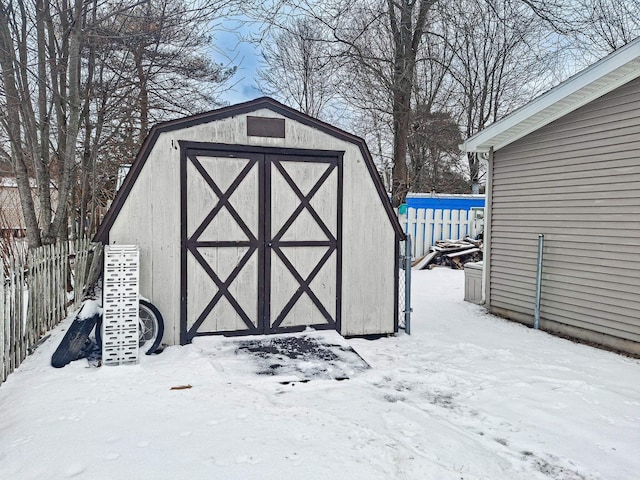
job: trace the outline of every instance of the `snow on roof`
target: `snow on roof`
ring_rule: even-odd
[[[640,76],[640,36],[638,38],[587,68],[498,121],[487,127],[465,141],[460,147],[464,152],[488,152],[491,148],[497,150],[511,143],[619,87]]]

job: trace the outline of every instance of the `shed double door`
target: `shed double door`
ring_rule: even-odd
[[[337,152],[265,149],[249,147],[243,150],[227,146],[209,146],[201,144],[182,144],[181,166],[182,242],[181,343],[188,343],[196,336],[213,334],[242,335],[298,331],[310,326],[319,329],[339,329],[340,301],[341,154]]]

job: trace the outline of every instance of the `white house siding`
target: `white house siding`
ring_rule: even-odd
[[[636,79],[550,124],[495,152],[493,164],[490,238],[491,248],[488,303],[492,311],[527,323],[533,322],[537,245],[538,233],[544,233],[545,240],[541,303],[541,327],[618,348],[640,352],[640,333],[640,79]]]
[[[344,141],[306,125],[287,119],[285,138],[248,137],[245,114],[211,122],[160,134],[134,186],[109,231],[109,243],[137,243],[141,249],[141,294],[157,305],[165,319],[164,343],[175,344],[180,343],[180,260],[180,153],[179,140],[190,141],[289,148],[344,151],[343,166],[342,293],[342,332],[344,336],[388,333],[394,332],[394,280],[396,276],[394,255],[395,233],[357,145]],[[276,118],[285,118],[269,109],[254,110],[249,115]],[[362,205],[367,205],[367,215],[360,214]]]

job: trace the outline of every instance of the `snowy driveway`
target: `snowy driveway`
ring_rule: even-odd
[[[0,479],[32,480],[72,478],[85,479],[398,479],[469,480],[480,479],[629,480],[640,478],[640,362],[547,335],[485,314],[482,308],[463,302],[463,272],[444,269],[415,272],[413,286],[414,312],[412,334],[371,341],[360,339],[344,340],[334,333],[316,333],[320,341],[352,346],[372,368],[354,370],[347,381],[318,378],[301,384],[291,372],[280,375],[256,375],[254,366],[224,338],[203,338],[186,347],[172,347],[155,357],[144,357],[138,366],[89,368],[83,359],[57,371],[48,365],[68,320],[0,388]]]

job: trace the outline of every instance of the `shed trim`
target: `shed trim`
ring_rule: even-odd
[[[488,152],[490,148],[498,150],[531,133],[606,94],[640,76],[640,37],[585,69],[498,121],[485,128],[465,141],[460,147],[464,152]]]
[[[342,211],[342,151],[314,150],[184,141],[178,141],[180,146],[181,218],[181,296],[180,343],[185,345],[198,335],[242,335],[299,332],[311,326],[316,329],[341,329],[342,273],[342,224],[340,220]],[[217,196],[247,235],[248,241],[224,240],[200,240],[200,236],[208,223],[219,212],[215,208],[189,236],[186,221],[188,209],[187,168],[188,161],[194,162],[199,171],[202,167],[195,157],[206,156],[233,158],[239,155],[250,160],[225,191],[215,191]],[[292,213],[288,220],[275,231],[271,230],[271,169],[269,165],[275,166],[301,202],[300,207],[305,208],[315,219],[328,240],[282,240],[283,235],[295,220],[296,210]],[[255,237],[240,217],[236,218],[229,197],[257,162],[261,180],[258,187],[259,208],[258,214],[261,219]],[[195,259],[217,285],[218,291],[206,308],[202,310],[190,327],[187,314],[188,300],[188,277],[187,252],[191,252]],[[258,274],[257,281],[258,309],[254,324],[236,298],[227,288],[256,251],[258,255]],[[271,259],[278,257],[286,269],[298,283],[299,287],[275,317],[271,317]],[[311,205],[311,199],[333,172],[337,172],[336,183],[337,219],[335,234],[330,231]],[[220,247],[248,247],[247,251],[234,268],[225,278],[218,278],[216,273],[199,252],[197,248]],[[200,332],[199,329],[215,305],[223,296],[227,299],[248,328]],[[335,277],[335,314],[330,313],[311,287],[313,280],[335,252],[336,258]],[[281,162],[313,162],[327,167],[308,193],[303,193],[284,168]],[[285,326],[281,324],[303,293],[306,293],[327,323]],[[309,273],[304,277],[282,250],[283,247],[328,247],[326,251]],[[218,190],[213,179],[209,178],[206,182]]]
[[[157,124],[153,126],[143,143],[124,181],[93,240],[105,244],[109,242],[109,232],[146,162],[160,134],[249,113],[263,108],[271,110],[285,117],[357,146],[364,160],[381,202],[393,227],[398,239],[403,240],[405,236],[393,209],[376,168],[372,157],[363,139],[284,105],[268,97],[263,97],[254,100],[223,108]]]

